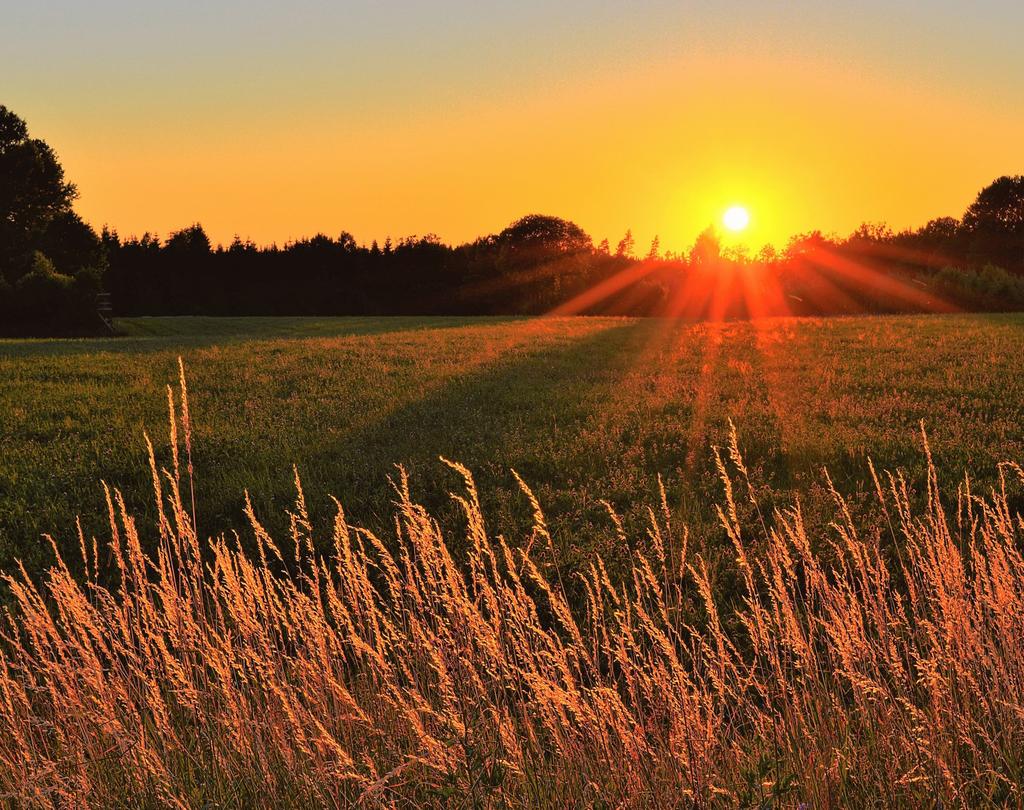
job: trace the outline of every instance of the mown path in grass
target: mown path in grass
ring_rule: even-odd
[[[867,456],[880,468],[902,466],[918,481],[923,467],[917,423],[925,418],[937,463],[953,488],[965,468],[992,485],[1000,459],[1024,460],[1021,426],[1024,319],[1014,316],[934,316],[700,324],[629,319],[140,319],[124,323],[131,337],[93,341],[0,341],[0,567],[9,569],[16,557],[36,569],[50,558],[40,533],[53,532],[65,548],[77,548],[73,518],[80,513],[86,532],[104,537],[99,479],[120,487],[144,519],[153,519],[142,432],[148,431],[162,460],[168,459],[165,385],[176,380],[176,358],[184,357],[192,396],[200,524],[205,533],[240,526],[244,489],[269,527],[281,528],[293,495],[291,464],[297,464],[315,519],[330,520],[329,493],[343,501],[351,521],[387,530],[392,496],[385,479],[400,462],[410,471],[414,495],[457,522],[446,493],[460,482],[436,457],[459,459],[476,473],[492,528],[513,533],[528,527],[529,511],[509,471],[513,467],[532,485],[549,514],[561,561],[571,565],[597,550],[613,560],[625,558],[599,499],[606,498],[631,522],[641,522],[663,475],[673,505],[713,544],[713,504],[720,495],[709,444],[725,444],[731,417],[757,484],[770,505],[800,494],[811,519],[823,524],[831,517],[819,470],[827,464],[839,488],[856,496],[869,488]]]

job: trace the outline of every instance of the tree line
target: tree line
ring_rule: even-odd
[[[884,225],[866,225],[844,238],[813,232],[794,237],[781,251],[768,246],[753,256],[741,248],[725,248],[711,227],[684,254],[664,253],[657,237],[647,250],[638,249],[630,231],[612,247],[606,239],[598,244],[575,223],[556,217],[530,214],[495,234],[461,245],[449,245],[432,235],[360,245],[351,234],[319,235],[280,246],[261,246],[236,238],[229,246],[215,246],[198,223],[161,238],[150,233],[124,238],[110,228],[97,235],[71,208],[77,193],[48,145],[30,137],[24,121],[0,105],[0,332],[11,334],[84,334],[105,328],[96,311],[97,294],[107,292],[117,315],[247,315],[540,314],[544,313],[662,315],[698,318],[728,318],[760,315],[1024,308],[1024,176],[1003,176],[982,190],[961,218],[938,218],[917,229],[895,232]]]

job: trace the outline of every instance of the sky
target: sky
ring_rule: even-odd
[[[180,0],[176,3],[117,0],[0,0],[0,101],[27,120],[31,133],[52,145],[81,194],[76,209],[96,228],[106,224],[123,234],[167,233],[199,221],[217,243],[239,236],[262,244],[348,230],[361,242],[433,233],[450,242],[471,241],[531,212],[564,216],[613,246],[630,227],[641,252],[656,234],[664,249],[681,250],[733,204],[748,207],[752,224],[742,238],[751,248],[814,229],[846,235],[864,220],[908,228],[942,215],[959,216],[983,186],[1002,174],[1024,173],[1024,3],[1009,0],[814,2],[531,0],[336,1]]]

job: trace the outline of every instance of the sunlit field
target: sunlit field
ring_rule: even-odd
[[[924,419],[943,484],[950,490],[968,468],[985,487],[995,482],[997,461],[1024,458],[1024,380],[1020,350],[1024,317],[968,315],[698,324],[622,319],[138,319],[121,324],[133,337],[108,340],[0,342],[0,567],[10,570],[17,558],[33,571],[53,561],[42,533],[52,533],[62,549],[77,548],[76,514],[87,534],[104,532],[101,480],[121,489],[142,520],[154,521],[143,433],[147,432],[160,459],[168,453],[164,386],[177,378],[177,358],[183,357],[193,394],[194,444],[200,534],[215,534],[238,525],[247,489],[254,507],[271,528],[286,528],[285,508],[293,501],[293,463],[302,477],[313,523],[329,524],[337,496],[355,522],[380,530],[390,528],[394,495],[386,483],[399,463],[411,474],[414,496],[446,521],[457,519],[446,494],[458,481],[437,457],[459,460],[475,472],[489,521],[506,533],[528,530],[531,518],[510,470],[527,480],[545,507],[560,562],[572,566],[600,550],[614,567],[629,557],[614,540],[601,499],[618,509],[630,531],[640,531],[662,475],[670,503],[698,533],[721,540],[709,495],[719,491],[711,447],[727,439],[727,420],[732,418],[758,488],[801,498],[809,521],[832,520],[820,478],[823,465],[854,504],[871,504],[870,457],[878,468],[904,468],[916,490],[924,481],[918,424]]]
[[[1021,803],[1023,761],[1024,561],[1020,553],[1019,331],[1018,318],[934,317],[699,325],[629,320],[138,321],[122,341],[3,343],[3,487],[7,616],[0,639],[0,795],[35,806],[706,807],[986,806]]]

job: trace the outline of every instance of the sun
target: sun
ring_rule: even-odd
[[[748,226],[750,222],[750,215],[747,209],[743,206],[735,205],[726,210],[723,216],[723,223],[728,230],[735,232],[739,232],[745,230]]]

